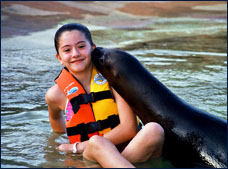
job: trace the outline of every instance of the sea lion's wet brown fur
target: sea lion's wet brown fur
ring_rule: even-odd
[[[140,118],[144,124],[153,121],[157,122],[162,125],[165,130],[165,139],[163,156],[172,162],[174,166],[179,167],[227,167],[227,125],[226,121],[194,107],[185,102],[174,94],[148,71],[143,66],[135,57],[125,52],[116,49],[96,48],[92,54],[92,60],[97,69],[99,70],[114,88],[127,102],[133,109]]]

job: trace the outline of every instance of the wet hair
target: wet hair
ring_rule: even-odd
[[[59,46],[59,39],[62,33],[66,31],[71,31],[75,30],[79,31],[84,34],[86,39],[88,40],[92,47],[95,44],[93,43],[91,34],[88,28],[85,26],[81,24],[77,23],[69,23],[67,24],[66,24],[62,26],[57,30],[54,38],[54,42],[57,53],[59,54],[58,50]]]

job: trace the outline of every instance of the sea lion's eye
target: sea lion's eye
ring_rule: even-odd
[[[100,59],[99,57],[99,61],[101,65],[104,65],[104,57],[103,55]]]

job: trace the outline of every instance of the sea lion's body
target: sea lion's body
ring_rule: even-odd
[[[145,124],[152,121],[161,124],[165,131],[165,139],[163,156],[172,162],[174,166],[179,167],[227,167],[227,125],[226,121],[194,107],[188,104],[175,95],[148,71],[143,66],[136,58],[125,52],[115,49],[96,48],[92,54],[92,60],[97,69],[100,71],[109,82],[112,87],[122,96],[133,109],[142,121]]]

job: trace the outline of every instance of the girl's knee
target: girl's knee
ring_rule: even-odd
[[[104,137],[95,135],[93,136],[89,139],[89,145],[88,146],[92,148],[98,149],[101,148],[104,141]]]
[[[95,135],[93,136],[89,139],[89,147],[95,149],[104,149],[104,147],[113,146],[115,146],[110,142],[112,141],[110,141],[106,138],[102,136]]]
[[[154,145],[158,145],[162,146],[164,141],[164,137],[165,135],[164,130],[160,124],[152,122],[148,123],[143,127],[143,134],[145,139],[148,144]]]
[[[150,151],[152,152],[148,153],[148,158],[151,157],[157,157],[161,156],[163,147],[164,139],[165,135],[164,130],[161,125],[157,124],[159,123],[150,122],[145,125],[143,129],[144,129],[145,143],[148,149],[152,150]],[[152,155],[149,155],[150,154]]]
[[[96,157],[95,159],[96,154],[102,150],[103,137],[101,136],[94,135],[96,136],[92,136],[89,140],[87,145],[83,153],[83,157],[84,157],[89,160],[94,161],[96,161]]]
[[[149,122],[151,123],[147,123],[144,127],[143,130],[144,128],[146,135],[147,133],[151,135],[155,135],[159,136],[164,137],[164,130],[160,124],[153,122]]]

